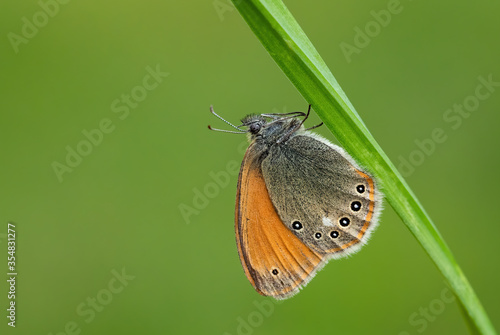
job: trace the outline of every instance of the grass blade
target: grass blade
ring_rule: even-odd
[[[407,184],[365,126],[332,74],[294,18],[282,2],[275,0],[232,0],[235,6],[271,56],[303,96],[313,107],[316,112],[346,150],[360,163],[376,176],[383,189],[388,201],[430,257],[449,284],[464,310],[468,323],[478,334],[496,334],[494,328],[476,295],[432,221]]]

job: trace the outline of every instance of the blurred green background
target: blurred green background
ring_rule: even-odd
[[[308,106],[253,35],[234,7],[228,1],[70,1],[34,0],[18,2],[9,0],[0,3],[0,93],[0,154],[0,243],[3,278],[7,278],[6,223],[17,224],[17,329],[7,326],[7,282],[0,281],[1,333],[32,334],[396,334],[467,334],[466,326],[439,272],[388,204],[371,242],[353,257],[330,262],[300,294],[282,303],[257,295],[245,277],[236,250],[233,224],[236,177],[233,167],[241,162],[244,136],[209,132],[206,125],[225,126],[207,112],[212,103],[218,113],[234,123],[246,114],[305,110]],[[390,1],[292,1],[285,2],[327,63],[373,135],[398,167],[404,159],[413,165],[401,167],[413,189],[437,225],[485,307],[496,328],[500,329],[499,223],[493,210],[500,199],[498,173],[499,157],[500,86],[478,88],[482,79],[500,83],[499,1],[400,1],[398,13],[376,24],[375,17],[395,4]],[[441,128],[447,139],[433,146],[429,141],[435,128]],[[347,57],[340,46],[348,44],[358,49]],[[453,107],[465,103],[471,111],[460,114]],[[213,175],[230,177],[215,185]],[[370,37],[355,37],[368,26]],[[317,131],[335,141],[324,126]],[[73,150],[85,153],[79,158],[69,153]],[[427,143],[426,154],[416,143]],[[308,125],[319,122],[315,114]],[[208,191],[209,198],[195,196]]]

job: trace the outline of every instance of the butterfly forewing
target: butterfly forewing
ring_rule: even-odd
[[[235,225],[237,242],[240,259],[248,279],[259,293],[280,299],[288,297],[296,293],[302,285],[308,282],[322,261],[323,254],[312,250],[307,246],[283,224],[271,201],[262,172],[256,148],[252,144],[248,149],[241,168],[238,183]]]

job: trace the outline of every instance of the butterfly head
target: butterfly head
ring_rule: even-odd
[[[286,117],[269,114],[263,114],[257,115],[251,114],[243,118],[241,127],[247,127],[246,131],[251,142],[255,140],[262,140],[272,142],[278,141],[281,137],[289,132],[294,132],[301,128],[301,120],[296,117],[292,117],[288,116]]]
[[[229,122],[217,114],[211,105],[210,109],[211,113],[236,130],[226,130],[213,128],[210,126],[207,127],[212,130],[229,133],[244,134],[246,133],[250,142],[256,141],[268,146],[270,145],[284,143],[298,132],[302,132],[304,129],[303,124],[310,114],[311,108],[310,104],[307,113],[300,112],[261,114],[257,115],[253,114],[248,115],[241,120],[242,124],[237,126]],[[321,125],[319,125],[305,129],[306,130],[313,129]]]

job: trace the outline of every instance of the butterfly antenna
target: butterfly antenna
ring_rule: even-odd
[[[244,131],[235,131],[225,130],[221,129],[213,128],[209,125],[208,124],[208,129],[213,130],[211,131],[216,131],[228,133],[240,134],[247,133]]]
[[[311,103],[308,108],[307,114],[305,114],[305,116],[303,120],[296,126],[288,131],[287,133],[277,140],[277,142],[278,144],[288,140],[292,134],[300,128],[304,123],[309,116],[310,115],[311,107]]]
[[[309,105],[308,111],[306,115],[305,116],[305,117],[301,123],[301,125],[303,124],[308,117],[310,113],[311,107],[311,105]],[[307,128],[304,130],[309,130],[317,128],[323,125],[323,122],[320,123],[320,124]]]
[[[302,126],[307,119],[309,117],[312,105],[310,103],[308,109],[308,110],[304,118],[298,127],[299,129],[300,127],[301,126]]]
[[[207,127],[211,130],[234,133],[247,133],[236,126],[226,120],[220,116],[214,111],[213,106],[210,106],[210,112],[227,124],[234,128],[238,130],[238,132],[233,131],[229,131],[213,128],[210,126]]]
[[[325,123],[321,122],[320,124],[304,129],[307,130],[311,130],[319,127],[323,125]]]
[[[305,118],[302,121],[300,125],[302,125],[309,116],[311,108],[311,104],[310,103],[307,114],[305,114]],[[317,128],[323,125],[324,124],[322,121],[321,123],[311,127],[305,129],[305,130],[309,130]]]
[[[266,126],[268,126],[275,123],[281,122],[285,120],[296,118],[298,116],[305,116],[304,112],[303,115],[296,115],[284,117],[276,119],[273,120],[273,121],[266,123]],[[267,116],[267,114],[262,114],[263,116]]]
[[[286,116],[290,115],[293,117],[301,116],[305,116],[306,115],[304,112],[296,111],[297,112],[281,113],[271,113],[261,114],[262,116],[274,118],[275,117]]]

